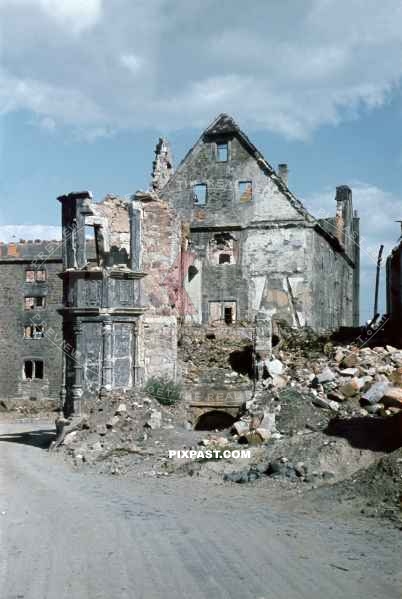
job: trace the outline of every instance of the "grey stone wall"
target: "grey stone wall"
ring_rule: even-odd
[[[8,399],[58,399],[62,377],[62,333],[61,318],[57,311],[61,308],[62,286],[58,274],[61,270],[61,261],[59,244],[50,242],[34,243],[25,242],[16,244],[2,244],[0,254],[0,397]],[[24,360],[43,360],[43,379],[28,379],[24,377]],[[25,282],[25,272],[39,266],[46,270],[47,278],[46,282]],[[26,310],[24,296],[46,297],[46,307],[42,309]],[[24,338],[24,326],[39,325],[44,326],[44,337],[36,338]]]
[[[197,274],[186,282],[189,294],[199,314],[188,319],[198,323],[211,320],[211,302],[214,315],[218,313],[215,302],[236,302],[236,320],[252,320],[260,309],[273,318],[283,319],[295,326],[309,325],[315,328],[336,328],[342,325],[358,324],[358,268],[353,268],[358,261],[358,246],[350,237],[355,227],[350,189],[345,186],[338,187],[334,208],[340,216],[320,223],[311,216],[246,137],[228,117],[223,116],[204,133],[182,162],[160,193],[191,227],[191,250],[196,253]],[[216,235],[226,234],[232,241],[227,244],[225,262],[218,264],[214,252]],[[193,187],[200,184],[208,186],[205,205],[194,202]],[[222,162],[217,161],[217,143],[228,143],[228,161]],[[252,192],[251,197],[240,196],[239,182],[251,182]]]

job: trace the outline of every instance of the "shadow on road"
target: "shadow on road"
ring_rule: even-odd
[[[377,418],[361,416],[349,419],[335,418],[330,421],[324,432],[328,435],[332,436],[345,438],[351,445],[356,448],[382,452],[391,452],[402,447],[402,414],[398,414],[384,418],[376,417]]]
[[[22,444],[37,447],[43,449],[48,449],[51,443],[55,438],[55,429],[38,429],[40,430],[26,431],[19,433],[6,434],[0,435],[0,442],[6,442]]]

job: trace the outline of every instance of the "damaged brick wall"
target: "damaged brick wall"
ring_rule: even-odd
[[[143,305],[146,310],[140,321],[138,341],[138,360],[146,379],[153,376],[164,376],[175,379],[177,372],[177,319],[186,309],[182,287],[183,273],[182,250],[186,248],[186,233],[178,216],[166,202],[160,200],[154,192],[139,192],[134,197],[131,210],[136,211],[140,220],[141,242],[141,270],[146,273],[142,288]]]

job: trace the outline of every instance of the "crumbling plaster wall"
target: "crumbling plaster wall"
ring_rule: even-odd
[[[308,252],[311,257],[308,263],[308,276],[311,292],[311,309],[308,324],[314,328],[324,328],[335,329],[341,326],[349,326],[353,325],[354,301],[354,292],[353,269],[341,253],[334,251],[331,245],[327,243],[325,239],[313,229],[310,229],[307,241]]]
[[[304,321],[304,305],[303,272],[305,268],[305,219],[302,213],[291,204],[276,184],[262,169],[237,138],[229,139],[229,161],[222,163],[215,160],[215,142],[201,140],[194,148],[161,193],[179,212],[192,220],[191,245],[202,265],[200,272],[202,284],[200,309],[202,313],[200,317],[205,323],[209,318],[209,302],[236,300],[237,304],[237,320],[252,319],[261,306],[293,324]],[[218,264],[211,246],[215,236],[219,230],[226,230],[234,237],[235,244],[231,251],[231,263]],[[193,206],[192,187],[198,183],[206,183],[208,188],[206,207]],[[248,180],[252,181],[252,198],[250,202],[241,202],[239,197],[238,182]],[[295,296],[293,304],[289,299],[287,276],[291,279]]]
[[[130,227],[128,209],[128,201],[124,198],[123,198],[110,194],[105,197],[103,201],[93,205],[97,214],[105,218],[108,224],[108,229],[110,237],[110,246],[126,250],[128,255],[130,251]]]
[[[308,280],[305,275],[307,267],[308,257],[306,253],[306,227],[294,226],[290,228],[282,227],[273,227],[264,230],[254,229],[248,229],[243,250],[243,270],[249,273],[250,280],[249,291],[249,315],[250,319],[262,307],[272,318],[285,320],[295,326],[305,324],[309,317]]]
[[[215,157],[215,143],[211,141],[199,141],[161,192],[161,197],[166,199],[187,220],[191,220],[193,225],[223,227],[233,224],[241,224],[243,227],[254,221],[275,220],[304,220],[303,216],[287,201],[272,179],[268,177],[236,137],[229,140],[230,161],[218,162]],[[193,206],[192,189],[197,183],[207,183],[207,203],[205,208]],[[252,180],[253,200],[243,203],[239,202],[238,181]]]
[[[343,324],[352,325],[358,316],[357,295],[352,293],[358,291],[358,269],[355,277],[352,263],[356,256],[350,234],[353,227],[351,192],[345,185],[337,189],[337,204],[342,216],[342,223],[338,220],[338,230],[342,224],[348,227],[345,242],[350,261],[345,260],[342,249],[335,236],[337,230],[326,236],[316,230],[314,219],[307,215],[298,201],[286,192],[275,174],[269,175],[263,165],[235,135],[227,137],[229,153],[227,162],[218,162],[216,154],[216,140],[204,135],[186,157],[161,193],[180,214],[191,221],[192,246],[201,265],[199,269],[201,281],[200,317],[204,323],[209,319],[209,303],[221,302],[235,300],[237,304],[237,319],[252,320],[259,309],[263,309],[274,318],[283,319],[295,326],[309,325],[315,328],[335,328]],[[210,244],[217,233],[224,230],[236,238],[236,254],[231,250],[230,263],[218,264]],[[194,205],[192,189],[195,184],[207,184],[207,198],[205,206]],[[238,187],[239,181],[252,181],[252,198],[248,201],[241,201]],[[339,239],[345,237],[339,229]]]
[[[142,281],[142,291],[143,305],[146,310],[139,323],[139,329],[137,355],[139,366],[143,371],[143,376],[145,380],[153,376],[164,376],[175,379],[177,375],[177,317],[180,316],[181,306],[180,288],[176,289],[176,284],[180,286],[185,274],[181,272],[181,251],[186,242],[181,220],[170,206],[155,195],[155,194],[138,194],[132,204],[132,209],[136,211],[140,222],[139,227],[141,240],[140,249],[140,269],[147,274]],[[137,234],[132,230],[132,235]]]

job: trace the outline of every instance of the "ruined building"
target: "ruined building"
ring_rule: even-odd
[[[353,211],[351,190],[345,186],[337,187],[335,217],[316,220],[288,188],[286,165],[281,164],[276,172],[229,116],[221,115],[208,127],[174,172],[169,143],[161,138],[157,144],[150,189],[127,198],[108,196],[101,202],[95,202],[88,191],[60,196],[63,242],[27,242],[0,245],[0,290],[2,311],[0,345],[0,380],[3,398],[59,398],[59,392],[68,413],[96,395],[139,386],[152,375],[177,377],[177,329],[182,324],[238,324],[283,320],[296,327],[307,325],[316,329],[358,324],[359,268],[359,219]]]
[[[402,234],[400,240],[400,241],[388,257],[386,265],[387,279],[387,312],[390,318],[390,329],[395,337],[395,341],[400,343],[402,336]]]
[[[157,159],[158,173],[163,172],[162,185],[153,181],[161,197],[190,225],[190,250],[195,255],[184,284],[194,310],[187,316],[193,323],[251,321],[261,309],[274,319],[282,319],[294,326],[335,329],[342,325],[357,326],[359,319],[359,219],[353,210],[351,189],[343,185],[336,189],[336,212],[334,218],[316,220],[288,188],[287,165],[281,164],[276,172],[229,116],[221,114],[204,132],[173,173],[169,161]],[[167,155],[166,142],[156,149],[163,148],[163,156]]]
[[[61,307],[62,299],[62,285],[58,276],[62,266],[60,242],[55,241],[22,241],[9,243],[0,243],[0,304],[1,308],[0,329],[0,381],[2,398],[39,400],[50,398],[57,399],[60,391],[62,355],[61,348],[63,341],[61,324],[62,320],[58,311]]]
[[[70,413],[87,400],[114,390],[126,390],[141,384],[152,375],[176,377],[176,359],[177,349],[176,314],[165,289],[160,286],[160,273],[169,270],[180,250],[180,228],[167,212],[166,207],[151,194],[141,194],[131,202],[110,195],[101,203],[94,203],[89,192],[67,194],[58,198],[62,205],[63,247],[63,269],[60,275],[63,281],[63,336],[70,349],[64,352],[64,368],[62,397],[66,412]],[[91,260],[87,248],[91,239],[88,228],[92,229],[95,248],[95,259]],[[148,280],[143,293],[142,280],[145,276]]]

